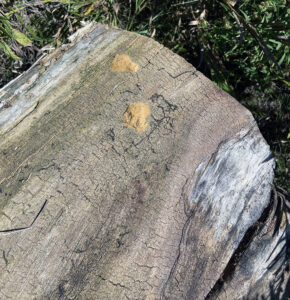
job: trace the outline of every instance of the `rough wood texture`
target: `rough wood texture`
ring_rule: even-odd
[[[0,91],[0,299],[206,299],[230,299],[268,297],[273,291],[281,296],[284,292],[286,279],[273,282],[277,269],[284,274],[285,226],[287,219],[275,229],[270,198],[274,160],[250,113],[226,93],[221,90],[181,58],[152,40],[135,34],[91,24],[72,38],[73,43],[40,60],[34,67]],[[147,104],[151,113],[141,131],[124,124],[124,115],[130,104],[141,102]],[[140,67],[117,73],[109,68],[116,54],[126,54]],[[263,221],[264,227],[257,227],[257,220]]]

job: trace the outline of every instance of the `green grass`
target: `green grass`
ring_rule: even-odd
[[[152,37],[185,58],[219,86],[232,95],[252,112],[264,136],[270,145],[277,162],[275,183],[289,191],[289,146],[290,142],[289,119],[289,41],[290,17],[285,0],[267,0],[263,1],[249,0],[240,1],[234,0],[223,1],[211,0],[163,1],[141,0],[82,0],[37,1],[21,0],[9,1],[0,3],[0,46],[4,54],[0,55],[0,85],[4,84],[29,67],[42,52],[41,48],[54,48],[65,42],[68,36],[79,28],[82,21],[96,21],[116,26]]]

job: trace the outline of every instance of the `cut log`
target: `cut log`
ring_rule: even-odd
[[[129,32],[90,23],[71,38],[71,43],[42,58],[30,70],[0,90],[0,299],[246,299],[268,298],[274,295],[286,298],[286,225],[288,221],[285,213],[277,220],[275,207],[270,200],[273,177],[274,159],[251,114],[234,99],[211,82],[183,59],[151,39]]]

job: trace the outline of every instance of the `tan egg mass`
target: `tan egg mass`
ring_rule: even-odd
[[[126,71],[137,72],[138,68],[138,64],[134,63],[128,55],[124,54],[117,54],[111,63],[110,68],[111,71],[116,72],[121,72]]]
[[[146,104],[141,102],[137,102],[135,103],[131,103],[124,114],[123,119],[125,123],[129,126],[134,128],[136,131],[140,132],[146,130],[146,129],[148,125],[146,118],[151,114],[150,107]]]

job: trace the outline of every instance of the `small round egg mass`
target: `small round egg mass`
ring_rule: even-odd
[[[146,103],[138,102],[134,102],[136,103],[131,103],[128,107],[125,113],[124,112],[123,120],[127,125],[135,129],[136,131],[141,132],[146,130],[148,126],[148,123],[146,119],[151,113],[150,108]]]
[[[114,72],[121,72],[126,71],[137,72],[138,68],[138,64],[134,63],[128,55],[124,54],[117,54],[114,58],[110,65],[110,70]]]

